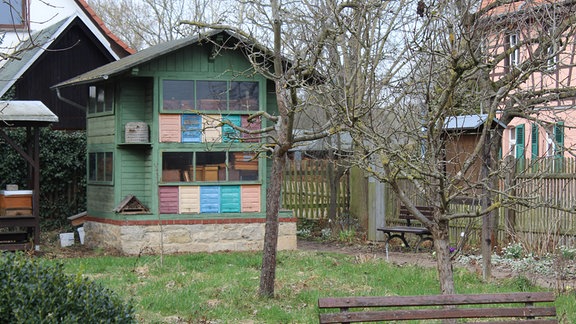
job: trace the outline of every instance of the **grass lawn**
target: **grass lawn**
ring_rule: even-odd
[[[360,296],[438,294],[439,286],[435,269],[406,266],[399,267],[374,258],[361,258],[342,254],[302,251],[283,251],[277,256],[276,299],[264,299],[257,296],[262,253],[205,253],[165,256],[115,257],[107,256],[84,258],[60,259],[69,274],[81,273],[101,283],[126,299],[132,300],[141,323],[163,323],[168,322],[197,323],[315,323],[318,318],[317,301],[318,297],[356,295]],[[476,275],[462,269],[456,269],[455,277],[457,290],[461,293],[481,293],[535,290],[524,277],[516,278],[490,284],[483,283]],[[572,292],[558,296],[556,304],[560,318],[564,316],[566,323],[576,323],[576,292]]]

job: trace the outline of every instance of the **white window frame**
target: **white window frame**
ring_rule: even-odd
[[[517,48],[512,52],[510,53],[508,59],[509,67],[514,67],[519,65],[520,61],[520,57],[519,48]],[[518,33],[512,33],[508,35],[508,42],[509,48],[512,48],[518,45],[518,40],[519,36]]]

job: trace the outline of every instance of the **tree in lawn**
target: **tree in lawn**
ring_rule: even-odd
[[[355,163],[374,177],[390,185],[400,202],[432,232],[442,294],[455,293],[450,250],[449,224],[458,220],[484,219],[482,242],[484,278],[490,278],[490,257],[492,250],[493,227],[496,222],[496,210],[502,207],[530,207],[555,203],[535,200],[532,192],[518,198],[513,191],[522,185],[520,177],[513,188],[501,185],[510,168],[498,158],[502,137],[496,118],[505,126],[515,118],[523,118],[538,125],[552,137],[551,125],[562,119],[567,128],[569,115],[547,107],[560,107],[564,98],[575,98],[575,89],[561,73],[550,73],[573,59],[573,50],[566,45],[574,42],[575,2],[527,3],[520,8],[518,2],[510,1],[487,2],[482,5],[477,1],[425,2],[413,7],[413,20],[397,33],[402,59],[407,65],[403,73],[389,74],[386,67],[380,67],[386,84],[379,94],[377,107],[359,119],[344,108],[340,112],[347,122],[359,154],[354,159]],[[480,115],[481,124],[475,144],[465,152],[448,153],[450,146],[462,139],[465,134],[462,115]],[[434,208],[434,220],[429,220],[415,207],[419,204],[425,204]],[[478,202],[464,208],[457,208],[462,196]],[[459,127],[448,133],[447,124],[456,120],[460,116]],[[510,38],[511,33],[517,34],[518,38]],[[415,190],[408,190],[407,183]],[[378,124],[385,119],[386,125]]]
[[[271,176],[267,190],[266,223],[262,268],[259,293],[263,296],[273,297],[275,280],[278,228],[278,215],[285,162],[288,151],[299,143],[325,137],[342,131],[346,125],[343,118],[361,118],[375,102],[373,98],[378,97],[374,70],[392,49],[379,40],[398,27],[400,20],[394,25],[388,24],[382,16],[398,14],[401,5],[382,5],[382,1],[310,1],[295,3],[272,0],[268,5],[257,1],[244,1],[248,28],[252,27],[251,32],[247,33],[227,25],[187,21],[195,26],[234,30],[252,43],[257,45],[259,40],[271,40],[264,44],[271,49],[266,55],[272,64],[262,64],[262,53],[251,57],[256,70],[274,80],[278,114],[274,116],[262,115],[275,125],[272,129],[263,129],[258,132],[269,139],[262,150],[267,150],[272,163]],[[324,116],[310,122],[312,126],[304,133],[294,134],[295,117],[304,116]],[[340,115],[340,110],[345,107],[354,112],[354,116]],[[393,70],[398,71],[399,62]],[[240,131],[249,131],[235,127]]]

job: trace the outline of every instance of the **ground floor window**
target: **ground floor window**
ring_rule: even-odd
[[[258,160],[256,154],[251,152],[164,152],[162,155],[162,182],[200,182],[223,181],[255,181],[259,180],[258,171]]]
[[[113,152],[92,152],[88,154],[88,180],[91,182],[96,182],[111,183],[113,179]]]

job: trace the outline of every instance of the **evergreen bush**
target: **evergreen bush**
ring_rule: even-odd
[[[133,309],[130,303],[126,303],[111,291],[94,282],[82,277],[81,275],[71,276],[64,273],[62,264],[38,258],[31,258],[22,253],[1,252],[0,257],[0,323],[136,323]]]

